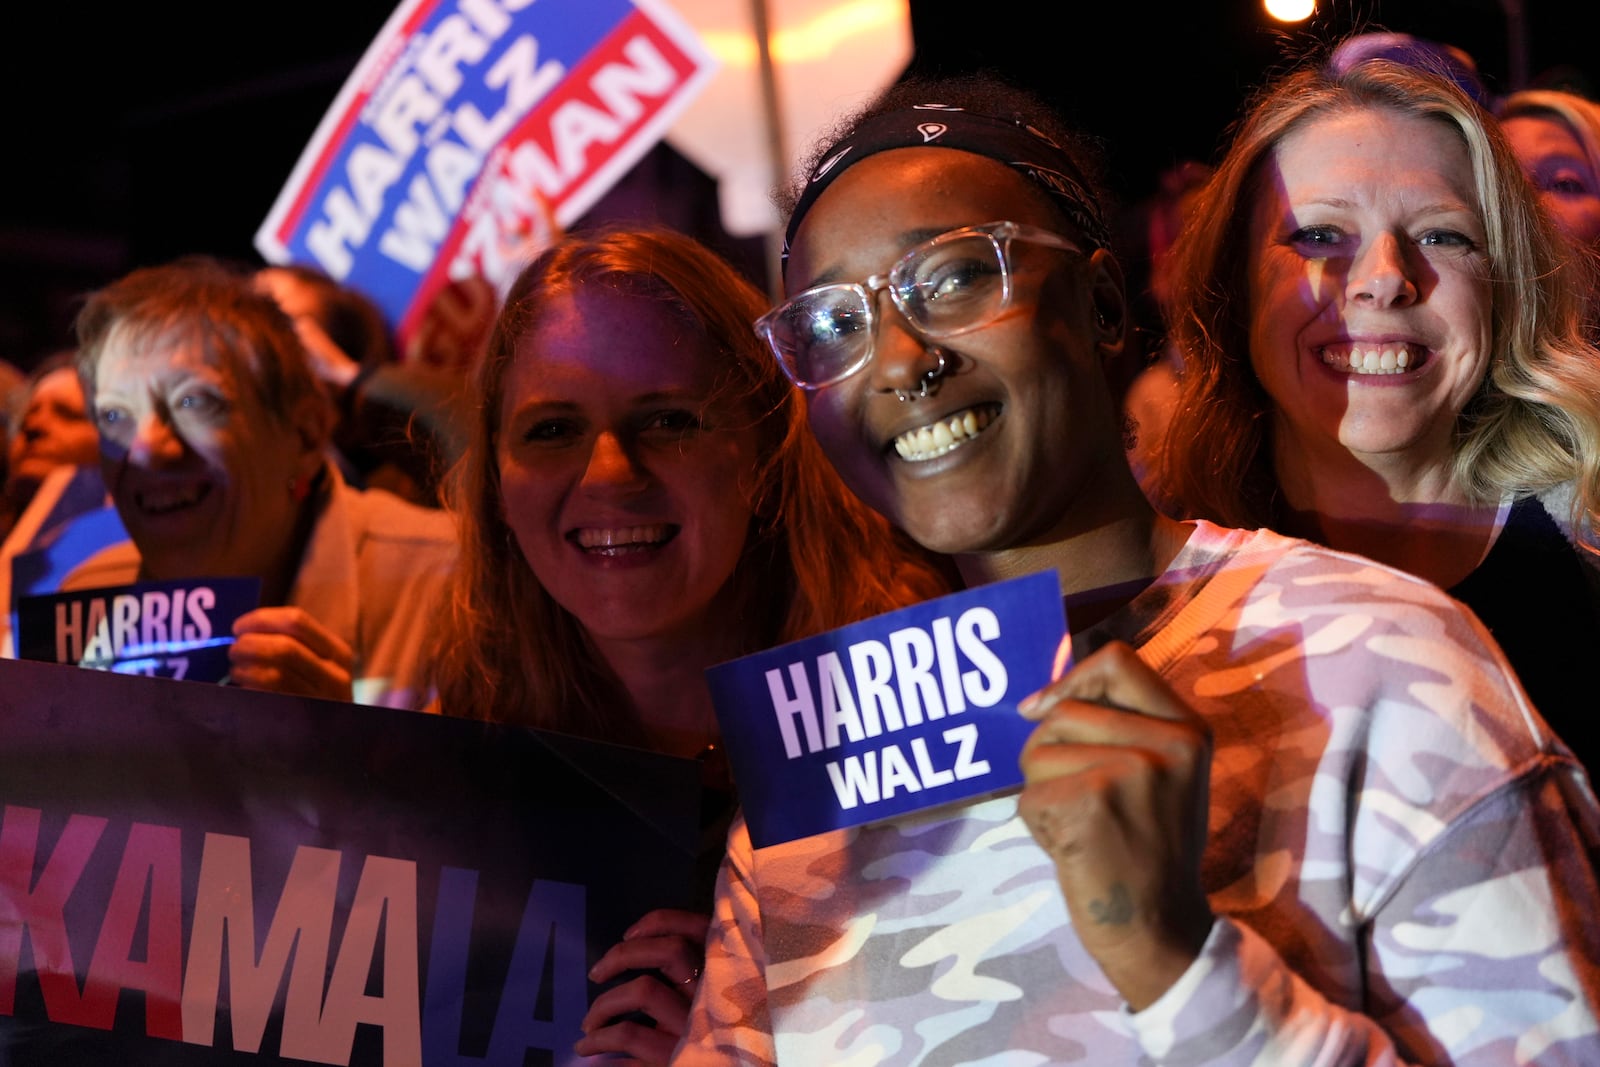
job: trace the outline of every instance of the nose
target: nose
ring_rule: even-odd
[[[874,348],[869,367],[875,391],[904,395],[915,392],[928,372],[939,365],[931,342],[916,330],[895,304],[886,289],[875,294],[877,303],[872,343]]]
[[[1417,301],[1419,292],[1412,267],[1401,238],[1392,233],[1385,232],[1369,243],[1358,253],[1347,282],[1347,297],[1352,302],[1380,308],[1409,306]]]
[[[618,434],[608,431],[597,435],[584,476],[584,484],[591,487],[631,490],[641,487],[646,482],[647,474]]]
[[[33,439],[44,435],[47,423],[47,414],[43,407],[37,404],[33,404],[26,409],[19,424],[19,431]]]
[[[127,457],[130,463],[144,467],[157,467],[175,462],[184,456],[186,445],[166,416],[158,411],[152,411],[139,419],[128,442]]]

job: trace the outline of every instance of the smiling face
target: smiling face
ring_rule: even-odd
[[[531,331],[521,337],[505,383],[496,448],[505,517],[527,562],[542,586],[602,644],[699,632],[727,596],[753,517],[744,485],[760,445],[751,415],[714,396],[717,359],[701,334],[663,302],[597,286],[549,298]]]
[[[1600,177],[1570,127],[1554,114],[1546,112],[1514,115],[1501,123],[1515,153],[1539,192],[1543,204],[1563,229],[1577,241],[1600,247]]]
[[[1292,495],[1293,470],[1317,467],[1320,455],[1337,464],[1353,455],[1364,465],[1439,472],[1449,467],[1455,420],[1488,371],[1491,348],[1491,295],[1488,258],[1467,149],[1458,135],[1441,123],[1378,109],[1317,117],[1287,136],[1263,163],[1249,234],[1250,363],[1274,404],[1275,460]]]
[[[42,375],[29,392],[27,404],[10,443],[7,477],[13,485],[35,487],[55,467],[65,464],[94,464],[98,455],[98,435],[87,413],[82,388],[75,370],[70,367],[61,367]]]
[[[299,505],[290,489],[291,480],[308,479],[321,463],[316,447],[286,422],[270,416],[256,393],[226,367],[207,359],[194,339],[174,338],[151,344],[129,344],[126,335],[112,332],[97,363],[94,403],[101,439],[101,465],[120,516],[140,552],[146,577],[158,579],[216,576],[259,576],[270,586],[282,576],[294,546]]]
[[[1014,288],[1011,304],[994,323],[940,342],[948,363],[933,395],[901,402],[895,391],[917,392],[919,378],[937,362],[883,292],[878,297],[874,354],[861,371],[807,395],[810,425],[836,469],[854,492],[922,544],[942,553],[975,553],[1001,550],[1062,536],[1074,522],[1091,523],[1097,484],[1123,463],[1118,420],[1100,364],[1109,331],[1096,332],[1091,280],[1116,293],[1104,252],[1089,257],[1018,240],[1013,244]],[[878,153],[852,165],[819,197],[795,234],[785,278],[789,296],[822,284],[859,281],[886,269],[918,242],[963,226],[1007,220],[1061,232],[1062,224],[1026,179],[987,157],[940,148],[905,148]],[[1112,299],[1110,320],[1120,321],[1121,305]]]

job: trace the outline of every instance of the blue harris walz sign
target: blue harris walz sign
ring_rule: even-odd
[[[213,683],[225,681],[230,671],[229,651],[234,642],[233,625],[243,615],[260,606],[260,579],[235,577],[137,582],[133,584],[17,598],[17,657],[122,673]]]
[[[754,846],[761,847],[997,791],[1021,783],[1018,756],[1034,725],[1015,711],[1019,701],[1047,684],[1067,623],[1056,573],[1047,571],[946,596],[713,667],[706,672]]]

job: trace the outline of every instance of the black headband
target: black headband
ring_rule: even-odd
[[[906,147],[944,147],[982,155],[1006,164],[1050,194],[1081,232],[1080,236],[1096,247],[1109,247],[1109,234],[1099,208],[1069,153],[1036,129],[1020,122],[983,115],[945,104],[922,104],[870,117],[834,145],[812,172],[789,220],[782,252],[782,266],[786,270],[790,245],[802,219],[829,184],[853,163],[879,152]]]

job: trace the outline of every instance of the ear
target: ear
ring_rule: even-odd
[[[1114,255],[1106,249],[1097,249],[1091,254],[1089,286],[1092,319],[1091,328],[1106,360],[1110,361],[1120,356],[1126,348],[1129,316],[1129,308],[1123,273]]]
[[[303,395],[294,405],[290,415],[290,424],[299,446],[295,466],[297,473],[309,478],[325,463],[324,450],[331,437],[335,416],[332,406],[320,393]]]

